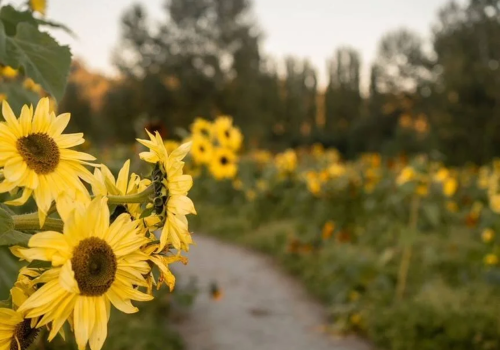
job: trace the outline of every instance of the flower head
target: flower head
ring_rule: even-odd
[[[231,179],[235,177],[238,169],[237,164],[237,158],[233,151],[229,149],[225,148],[216,148],[213,153],[212,161],[209,166],[209,170],[214,177],[219,180],[226,179]]]
[[[214,125],[214,134],[220,146],[224,147],[236,152],[241,148],[243,137],[239,129],[232,125],[232,118],[225,116],[220,116],[215,120]]]
[[[6,122],[0,122],[0,166],[3,170],[4,181],[0,183],[0,193],[21,189],[23,194],[18,198],[5,203],[11,205],[22,205],[33,195],[39,210],[40,222],[42,226],[52,202],[62,193],[75,191],[88,194],[86,187],[80,180],[92,182],[92,175],[83,165],[94,165],[87,162],[94,161],[94,157],[88,154],[69,149],[84,142],[83,134],[62,134],[70,119],[70,113],[62,114],[56,117],[54,113],[49,111],[49,98],[42,98],[38,104],[34,113],[32,107],[23,106],[19,120],[17,119],[9,105],[5,100],[2,104],[2,112]]]
[[[192,185],[193,181],[191,176],[183,173],[184,162],[181,160],[190,152],[191,142],[183,144],[168,155],[167,151],[159,133],[153,135],[148,132],[150,140],[144,140],[138,139],[139,142],[150,149],[149,151],[140,153],[140,158],[148,162],[155,164],[155,169],[153,172],[153,185],[155,189],[154,210],[156,217],[151,217],[149,221],[156,220],[159,227],[163,224],[158,251],[163,250],[169,243],[176,249],[182,249],[187,251],[192,243],[191,235],[188,230],[188,223],[186,215],[191,214],[196,214],[193,202],[186,196]]]
[[[141,251],[141,247],[148,243],[149,239],[140,234],[141,229],[138,221],[131,220],[130,215],[125,213],[120,215],[114,222],[110,223],[110,215],[106,198],[98,196],[87,205],[78,206],[62,215],[64,223],[64,233],[51,231],[36,233],[30,240],[27,249],[18,249],[19,254],[28,261],[39,260],[51,262],[52,267],[43,272],[34,282],[45,283],[22,304],[18,311],[26,314],[27,318],[42,317],[36,324],[37,329],[52,322],[49,340],[53,339],[68,318],[74,326],[76,339],[79,349],[84,349],[88,341],[92,350],[100,350],[107,335],[107,324],[110,313],[110,303],[124,313],[133,313],[139,310],[130,301],[147,301],[153,299],[150,295],[140,292],[137,287],[147,287],[147,283],[143,275],[149,274],[148,256]]]

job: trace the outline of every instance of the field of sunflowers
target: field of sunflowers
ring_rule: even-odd
[[[426,156],[385,158],[378,154],[364,154],[354,160],[345,161],[336,149],[325,149],[319,144],[277,153],[259,149],[242,150],[242,135],[228,117],[219,117],[213,122],[197,118],[191,128],[192,151],[187,163],[188,172],[193,175],[195,183],[190,195],[197,204],[198,216],[193,218],[194,238],[197,232],[214,235],[264,252],[273,256],[294,275],[299,276],[309,290],[324,303],[331,317],[330,323],[325,325],[325,331],[335,334],[357,333],[365,336],[378,347],[385,349],[500,349],[499,321],[500,307],[495,301],[500,287],[498,231],[500,208],[500,160],[481,167],[470,165],[459,168],[448,168]],[[166,146],[175,147],[175,142],[166,140]]]

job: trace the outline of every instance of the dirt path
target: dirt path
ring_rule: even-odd
[[[298,283],[281,271],[277,269],[271,259],[245,249],[224,243],[209,237],[197,235],[196,239],[197,245],[190,250],[188,265],[175,267],[175,272],[181,285],[191,277],[196,277],[200,291],[190,312],[178,325],[178,330],[185,339],[188,350],[345,350],[365,350],[370,348],[358,339],[336,339],[323,333],[319,330],[325,321],[321,306],[311,300]],[[210,286],[215,281],[223,293],[221,300],[214,300],[209,292]]]

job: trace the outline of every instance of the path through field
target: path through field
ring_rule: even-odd
[[[299,284],[277,268],[271,259],[239,247],[227,244],[210,237],[197,235],[196,240],[197,245],[190,250],[188,266],[176,266],[175,271],[181,285],[191,277],[195,277],[200,291],[193,306],[185,317],[180,320],[177,328],[186,342],[187,350],[349,350],[365,350],[370,348],[359,339],[336,339],[320,331],[325,321],[321,306],[311,300]],[[211,285],[215,282],[223,294],[219,300],[214,300],[209,292]]]

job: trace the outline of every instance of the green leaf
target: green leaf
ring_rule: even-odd
[[[0,247],[0,299],[4,300],[10,297],[9,289],[10,290],[16,280],[17,275],[20,268],[22,266],[17,259],[11,253],[6,247]]]
[[[0,19],[3,23],[5,28],[5,32],[8,36],[12,36],[16,35],[17,28],[18,24],[24,22],[36,27],[37,23],[30,10],[23,11],[19,11],[9,5],[1,8],[0,11]]]
[[[71,62],[71,54],[68,47],[59,45],[49,34],[40,32],[36,27],[26,23],[19,23],[17,27],[17,34],[13,37],[7,37],[7,49],[5,55],[0,58],[4,63],[16,68],[23,65],[26,74],[36,82],[42,86],[45,90],[59,101],[63,96],[67,81]]]
[[[58,22],[41,19],[35,19],[35,20],[39,26],[48,26],[53,28],[60,29],[64,31],[68,34],[74,38],[77,38],[77,36],[70,28],[63,24]]]
[[[31,235],[21,232],[14,230],[14,222],[10,214],[4,209],[0,206],[0,246],[9,246],[18,245],[27,246],[28,242],[31,237]]]
[[[19,245],[27,247],[28,245],[29,240],[32,236],[28,234],[14,230],[12,230],[0,235],[0,246],[8,246]]]
[[[44,269],[45,268],[49,268],[52,266],[51,262],[47,261],[38,260],[34,260],[27,266],[30,268],[40,268]]]
[[[14,224],[13,220],[11,216],[8,212],[1,208],[0,209],[0,236],[14,229]]]
[[[36,105],[39,99],[39,95],[32,91],[27,90],[23,87],[21,82],[17,81],[12,81],[10,82],[3,82],[0,86],[0,93],[6,94],[9,104],[15,113],[19,114],[23,105],[27,104],[31,104]]]
[[[4,210],[9,214],[11,215],[15,215],[15,212],[5,204],[4,203],[0,203],[0,208]]]

